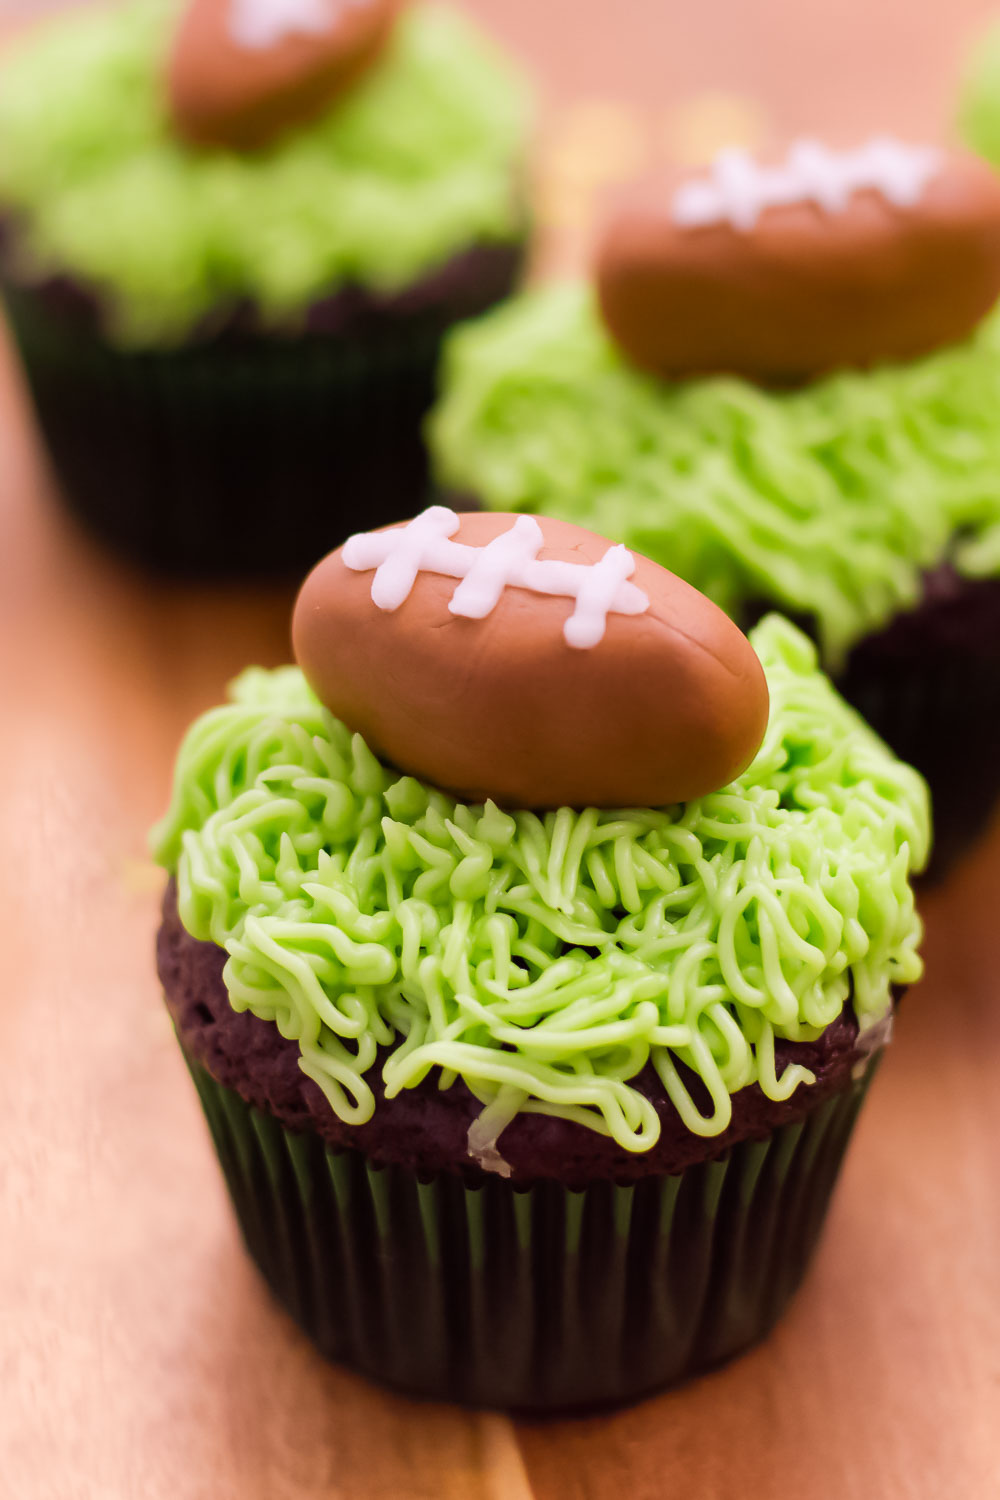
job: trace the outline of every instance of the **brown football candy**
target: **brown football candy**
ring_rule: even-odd
[[[467,801],[491,799],[509,808],[654,807],[684,801],[723,787],[752,761],[767,728],[768,696],[763,670],[745,635],[712,602],[664,568],[573,524],[548,518],[481,513],[459,515],[437,505],[407,524],[353,537],[314,568],[300,592],[292,621],[296,659],[320,700],[384,760]]]
[[[189,143],[244,151],[260,148],[321,113],[358,80],[379,55],[390,34],[399,7],[398,0],[189,0],[176,32],[168,68],[168,99],[175,130]]]
[[[597,256],[597,293],[606,325],[631,363],[664,379],[733,374],[764,384],[796,383],[839,369],[912,359],[967,337],[1000,296],[1000,179],[984,162],[964,153],[876,138],[854,151],[835,151],[811,140],[796,142],[782,162],[768,166],[741,151],[722,152],[706,173],[642,183],[627,195],[606,228]]]

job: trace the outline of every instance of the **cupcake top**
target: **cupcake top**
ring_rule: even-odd
[[[47,26],[9,57],[0,76],[0,208],[11,267],[20,278],[67,277],[98,297],[106,333],[124,344],[179,342],[235,305],[249,302],[266,325],[294,326],[309,305],[344,287],[357,286],[391,296],[475,243],[511,241],[524,230],[518,178],[526,121],[526,94],[512,71],[460,15],[432,6],[397,7],[353,2],[328,51],[315,58],[319,42],[303,9],[272,15],[274,0],[226,0],[239,11],[245,67],[262,69],[271,49],[291,52],[294,88],[282,88],[282,78],[222,80],[208,96],[198,65],[206,46],[204,28],[185,41],[206,6],[184,7],[175,0],[130,0],[125,6],[91,11]]]
[[[483,1107],[468,1136],[472,1159],[503,1172],[501,1131],[519,1113],[554,1115],[610,1136],[628,1154],[648,1151],[660,1135],[660,1115],[636,1079],[651,1066],[685,1127],[696,1136],[721,1135],[731,1119],[733,1094],[755,1083],[768,1099],[788,1100],[813,1074],[795,1062],[776,1067],[775,1043],[814,1041],[852,1009],[863,1034],[890,1014],[893,987],[919,977],[919,927],[908,879],[927,856],[928,808],[921,778],[897,761],[829,685],[805,636],[777,615],[760,622],[747,643],[730,624],[716,636],[709,606],[645,560],[544,523],[530,559],[544,571],[509,577],[513,527],[481,535],[482,518],[455,518],[448,541],[477,555],[471,561],[430,548],[401,563],[400,528],[353,541],[315,574],[300,598],[295,633],[304,671],[350,722],[321,705],[299,668],[244,673],[227,703],[194,724],[179,755],[173,804],[154,836],[157,859],[174,875],[185,930],[227,951],[224,977],[232,1007],[276,1024],[341,1121],[360,1126],[374,1114],[373,1069],[386,1100],[434,1075],[442,1089],[460,1078]],[[448,774],[434,720],[450,712],[457,734],[476,738],[482,700],[468,697],[467,679],[486,679],[502,702],[517,690],[501,648],[517,640],[520,655],[595,674],[606,651],[646,712],[647,678],[685,672],[707,698],[744,701],[729,749],[732,779],[685,801],[659,806],[553,806],[546,810],[458,798],[434,784]],[[382,611],[435,644],[417,647],[393,669],[391,633],[371,652],[366,693],[330,662],[354,654],[354,637],[395,629]],[[427,722],[405,707],[415,732],[385,759],[385,701],[418,676]],[[690,715],[655,727],[666,763],[677,763],[672,740],[696,734],[716,746],[719,728]],[[579,683],[564,698],[550,687],[517,732],[529,741],[539,720],[560,718]],[[479,755],[484,790],[503,769],[484,737]],[[587,757],[586,728],[574,725],[562,753]],[[382,759],[354,728],[372,713]],[[614,637],[618,630],[636,632],[632,667]],[[558,753],[559,740],[535,738],[539,763]],[[448,611],[476,562],[475,587]]]
[[[618,209],[599,246],[596,288],[578,284],[541,288],[452,337],[447,347],[441,400],[431,420],[430,437],[439,483],[501,510],[544,510],[599,530],[671,567],[741,621],[772,603],[812,623],[827,665],[838,668],[852,644],[919,599],[922,573],[945,560],[972,576],[1000,572],[1000,351],[993,302],[1000,284],[1000,187],[982,165],[954,153],[878,140],[847,154],[803,142],[775,166],[731,154],[691,179],[642,185]]]

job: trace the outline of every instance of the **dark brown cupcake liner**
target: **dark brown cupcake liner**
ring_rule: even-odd
[[[934,828],[933,858],[924,878],[939,881],[985,830],[1000,799],[1000,578],[968,579],[946,564],[925,578],[921,601],[855,646],[835,684],[900,758],[915,766],[927,780],[931,794]]]
[[[718,1365],[767,1334],[797,1287],[814,1249],[849,1138],[878,1057],[862,1065],[859,1076],[803,1118],[675,1175],[652,1176],[626,1186],[604,1181],[578,1191],[547,1181],[519,1188],[485,1173],[480,1184],[443,1172],[422,1178],[404,1167],[375,1165],[356,1150],[330,1150],[315,1134],[286,1131],[273,1117],[249,1105],[188,1057],[246,1247],[275,1295],[324,1355],[405,1392],[468,1404],[536,1412],[584,1408],[628,1401]]]
[[[479,247],[454,264],[454,287],[444,275],[383,308],[336,299],[311,310],[308,325],[296,336],[271,335],[236,325],[174,350],[127,350],[104,340],[78,290],[55,284],[28,287],[8,278],[0,287],[44,440],[65,502],[91,532],[148,569],[178,574],[269,575],[303,571],[351,532],[409,516],[425,504],[428,464],[420,427],[433,399],[440,342],[454,320],[482,310],[511,290],[521,262],[521,246]]]

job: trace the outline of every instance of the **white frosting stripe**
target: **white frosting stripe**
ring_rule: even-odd
[[[450,613],[469,618],[484,618],[494,609],[515,572],[523,574],[525,564],[535,559],[543,544],[543,535],[537,521],[528,516],[520,516],[511,530],[496,537],[484,547],[475,550],[469,568],[452,597],[449,606]]]
[[[672,221],[683,229],[727,222],[740,231],[750,231],[767,208],[812,202],[831,215],[845,210],[853,193],[873,188],[898,207],[913,207],[943,162],[942,153],[934,148],[908,145],[888,137],[878,137],[851,152],[835,151],[820,142],[803,138],[792,145],[783,164],[765,167],[743,150],[731,149],[719,152],[708,175],[682,184],[673,197]]]
[[[228,34],[238,46],[251,51],[265,51],[292,35],[323,36],[331,30],[341,11],[357,4],[359,0],[231,0],[228,19]]]
[[[353,571],[375,570],[370,597],[379,609],[392,611],[406,600],[420,572],[426,571],[462,580],[449,601],[450,612],[468,618],[483,619],[495,608],[507,586],[519,586],[542,594],[573,598],[574,610],[563,626],[567,644],[583,649],[596,645],[604,636],[608,613],[636,615],[649,608],[648,595],[628,581],[635,569],[635,558],[623,545],[612,546],[596,564],[537,559],[545,538],[536,519],[520,516],[511,528],[481,548],[450,541],[459,526],[459,516],[445,507],[433,506],[401,528],[352,536],[341,549],[344,565]]]
[[[646,596],[642,594],[643,606],[633,607],[633,596],[642,592],[625,583],[635,569],[634,558],[624,546],[620,544],[610,548],[600,560],[587,571],[580,584],[573,615],[567,620],[564,630],[566,641],[576,648],[588,648],[597,644],[603,636],[607,613],[614,609],[622,613],[639,613],[643,607],[648,607]],[[616,603],[625,588],[630,590],[622,606]]]
[[[394,610],[407,598],[420,571],[448,571],[432,564],[448,556],[448,539],[459,527],[459,517],[447,508],[435,506],[430,508],[399,530],[354,535],[344,544],[343,555],[345,565],[358,572],[376,568],[371,597],[379,609]]]

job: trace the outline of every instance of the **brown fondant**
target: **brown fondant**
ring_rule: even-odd
[[[957,152],[943,152],[943,163],[913,208],[895,207],[876,189],[856,192],[842,211],[830,213],[811,203],[768,208],[748,232],[723,223],[684,229],[671,222],[671,204],[680,176],[644,183],[627,194],[604,232],[597,258],[597,290],[606,325],[632,363],[666,379],[731,372],[765,384],[798,381],[837,369],[913,358],[966,337],[1000,296],[1000,179],[983,161]]]
[[[392,765],[470,801],[490,798],[507,807],[658,806],[692,798],[725,785],[753,759],[767,726],[768,698],[762,667],[744,635],[713,603],[673,574],[637,554],[632,581],[649,596],[650,608],[639,615],[608,614],[604,638],[590,649],[571,648],[562,634],[573,601],[509,586],[487,618],[473,621],[448,612],[457,580],[423,571],[399,609],[384,612],[371,601],[373,573],[348,570],[338,548],[319,564],[302,587],[294,613],[293,636],[297,660],[321,701]],[[605,539],[569,523],[539,517],[545,540],[538,558],[594,563],[612,545]],[[512,526],[515,516],[479,513],[463,515],[454,540],[479,547]]]
[[[330,26],[323,34],[287,33],[269,47],[250,48],[240,44],[232,30],[234,0],[190,0],[178,26],[168,68],[168,98],[175,130],[193,144],[248,150],[268,144],[287,130],[320,114],[361,76],[378,55],[389,36],[400,0],[330,0]]]

